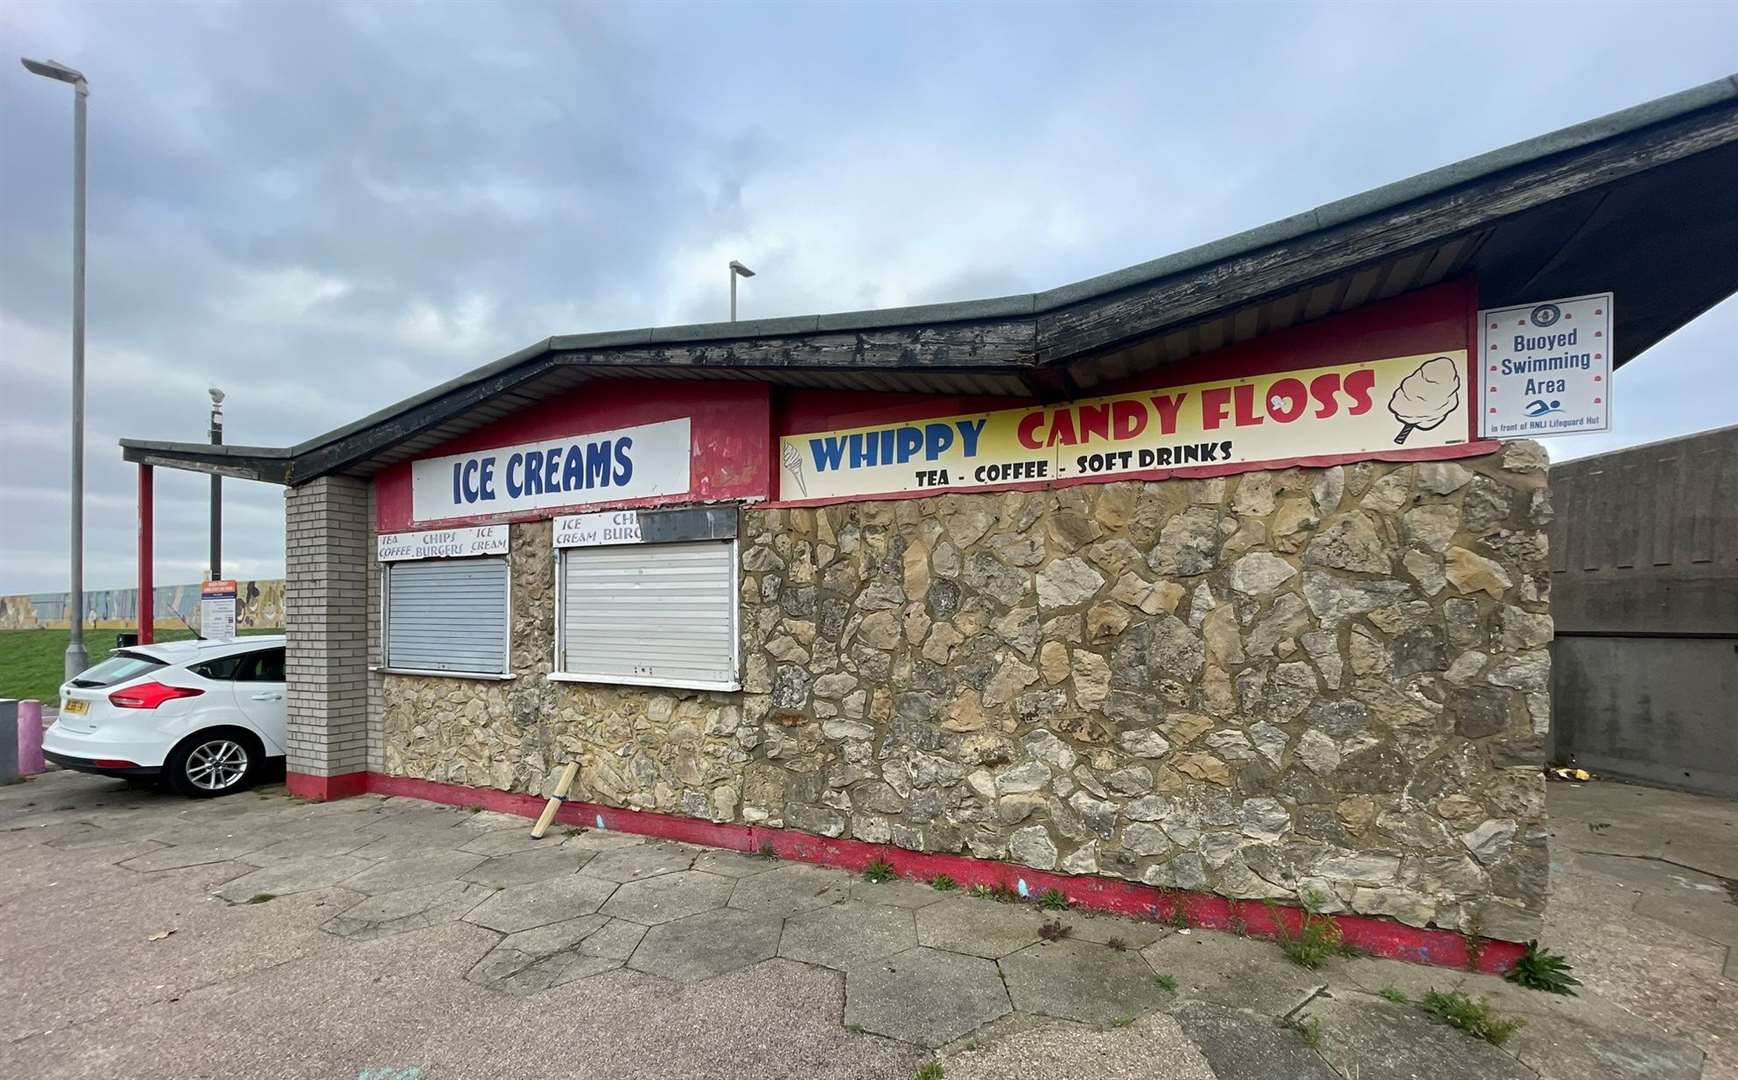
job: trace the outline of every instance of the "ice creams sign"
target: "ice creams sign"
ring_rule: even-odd
[[[1210,466],[1383,453],[1465,443],[1471,428],[1464,351],[1451,351],[1213,381],[1060,404],[786,436],[780,444],[781,498],[793,500],[1068,479]]]
[[[1479,312],[1481,366],[1480,433],[1501,439],[1609,431],[1614,294],[1603,293]]]

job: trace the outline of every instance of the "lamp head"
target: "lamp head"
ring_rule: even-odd
[[[85,76],[76,70],[52,60],[40,61],[27,58],[21,58],[22,65],[31,73],[71,84],[83,92],[87,83]]]
[[[746,278],[755,276],[755,272],[745,266],[738,261],[733,259],[729,263],[729,267],[735,274]]]

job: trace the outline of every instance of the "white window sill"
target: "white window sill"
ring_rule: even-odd
[[[395,675],[446,678],[483,681],[513,681],[519,677],[512,674],[486,673],[473,673],[457,671],[444,671],[382,667],[369,667],[370,672]]]
[[[552,672],[547,677],[548,681],[559,682],[642,686],[663,688],[705,690],[724,692],[734,692],[742,690],[740,681],[720,682],[611,675],[576,674],[563,672]]]

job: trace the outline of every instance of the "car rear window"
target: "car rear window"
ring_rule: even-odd
[[[114,685],[131,680],[155,669],[167,666],[164,662],[144,654],[118,650],[106,659],[86,670],[72,680],[70,685],[81,688],[100,688]]]

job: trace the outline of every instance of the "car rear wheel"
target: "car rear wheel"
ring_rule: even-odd
[[[165,762],[164,773],[175,790],[188,797],[207,798],[231,794],[249,787],[257,777],[263,763],[263,752],[257,740],[251,734],[235,729],[212,729],[189,737],[177,746]]]

